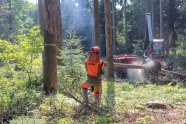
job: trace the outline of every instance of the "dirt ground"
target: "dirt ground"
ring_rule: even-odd
[[[118,113],[117,112],[113,115],[113,119],[114,123],[119,123],[136,124],[162,124],[166,123],[175,124],[185,124],[186,122],[186,105],[183,103],[179,103],[176,105],[170,105],[165,103],[161,103],[155,102],[156,103],[152,103],[152,105],[148,105],[146,104],[143,109],[138,109],[126,112],[122,112]]]

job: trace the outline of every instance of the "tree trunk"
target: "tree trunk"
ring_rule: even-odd
[[[127,0],[124,1],[125,8],[124,6],[125,18],[125,37],[126,41],[125,50],[128,55],[129,50],[129,46],[127,32],[128,32],[127,27],[128,29],[127,24],[127,16],[126,18],[127,12]]]
[[[56,44],[52,43],[55,41],[56,41],[56,36],[46,31],[45,30],[44,37],[45,41],[43,42],[45,42],[44,47],[44,60],[43,65],[44,63],[43,67],[44,77],[44,84],[43,88],[46,94],[51,94],[49,93],[56,94],[57,90],[57,61],[56,57],[57,53],[56,48]]]
[[[176,18],[177,18],[175,6],[176,6],[175,3],[175,1],[173,0],[169,0],[169,8],[170,6],[169,11],[169,18],[170,16],[169,21],[169,27],[171,31],[171,45],[170,43],[171,47],[175,48],[176,46],[176,42],[177,36],[175,26]]]
[[[145,13],[150,13],[151,11],[151,2],[153,1],[149,0],[145,0]]]
[[[155,18],[154,14],[155,16],[154,11],[154,0],[152,0],[151,6],[152,8],[151,7],[152,19],[152,30],[153,38],[155,38],[155,29],[154,16]]]
[[[98,5],[98,0],[94,0],[93,3],[94,1],[94,19],[95,33],[94,32],[95,38],[95,44],[96,46],[100,46],[100,34],[99,21],[99,5],[98,7],[99,3]]]
[[[43,87],[46,94],[55,93],[57,92],[57,84],[58,86],[57,79],[57,61],[56,57],[58,54],[57,49],[61,47],[61,41],[62,37],[61,32],[62,34],[61,27],[61,23],[60,4],[60,0],[39,0],[40,19],[41,26],[42,30],[42,34],[44,35],[44,51],[43,64],[44,82],[44,87]]]
[[[163,37],[163,15],[162,4],[162,0],[160,0],[160,39],[164,38]]]
[[[56,23],[55,21],[56,27],[56,34],[57,44],[56,42],[57,48],[57,56],[58,56],[60,56],[60,50],[62,50],[62,42],[63,44],[62,39],[63,39],[62,36],[62,24],[61,11],[60,0],[56,0],[55,3],[56,1],[56,7],[57,5],[55,12],[56,10],[56,16],[55,14],[56,18]],[[60,61],[59,57],[57,59],[57,65],[62,65],[63,64],[61,60]]]
[[[113,0],[112,1],[112,28],[113,26],[112,31],[113,29],[112,33],[113,32],[112,34],[113,38],[112,36],[113,40],[113,53],[115,56],[116,52],[116,41],[117,43],[116,38],[116,24],[115,11],[115,5]]]
[[[111,20],[111,16],[110,5],[109,0],[105,0],[104,2],[105,14],[105,24],[106,40],[106,55],[108,63],[107,69],[108,69],[107,79],[113,78],[114,77],[113,70],[113,58],[112,43],[112,35]]]
[[[44,37],[44,17],[43,12],[44,14],[43,10],[44,12],[44,5],[43,1],[45,0],[38,0],[39,12],[39,20],[41,29],[41,33]]]
[[[9,34],[12,34],[12,2],[13,1],[9,0],[9,11],[11,14],[9,16],[9,20],[8,18],[9,24]],[[12,40],[12,39],[11,38],[11,40]]]

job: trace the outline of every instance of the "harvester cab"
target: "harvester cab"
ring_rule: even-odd
[[[161,58],[164,57],[164,48],[163,47],[164,39],[153,39],[153,50],[155,54],[155,55],[157,58]]]
[[[164,39],[152,39],[154,40],[150,43],[149,44],[145,51],[144,52],[143,57],[148,58],[150,54],[150,53],[154,53],[154,57],[158,59],[160,59],[164,57],[164,48],[163,47]]]

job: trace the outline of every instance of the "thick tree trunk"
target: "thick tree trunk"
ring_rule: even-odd
[[[57,92],[57,84],[58,86],[57,79],[57,61],[56,57],[59,53],[58,54],[58,50],[61,46],[62,32],[61,27],[61,23],[60,4],[60,0],[39,0],[40,19],[41,26],[42,30],[42,34],[44,35],[44,51],[43,64],[44,82],[44,87],[43,87],[46,94],[55,93]]]
[[[62,42],[63,44],[62,39],[63,39],[62,36],[62,21],[61,17],[60,0],[59,0],[54,1],[56,2],[56,7],[57,5],[56,10],[56,16],[55,14],[56,18],[56,23],[55,21],[56,25],[56,38],[57,52],[57,56],[60,56],[60,50],[62,50]],[[63,65],[62,61],[58,58],[60,57],[57,57],[57,65]]]
[[[51,94],[49,93],[55,94],[57,91],[57,64],[56,57],[57,53],[56,48],[56,44],[52,43],[57,40],[55,35],[50,33],[46,31],[43,33],[45,34],[44,39],[45,39],[44,50],[44,58],[43,56],[44,60],[43,65],[44,79],[44,83],[43,88],[46,94]]]
[[[100,46],[100,34],[99,21],[99,9],[98,4],[99,6],[98,1],[99,0],[95,0],[93,1],[94,3],[94,21],[95,25],[94,23],[95,29],[95,34],[94,32],[95,38],[95,44],[96,46]]]
[[[54,9],[47,13],[49,14],[51,13],[53,17],[53,22],[51,22],[55,24],[55,27],[54,25],[55,29],[53,29],[55,33],[56,37],[57,52],[57,56],[61,55],[60,54],[60,50],[62,47],[62,28],[61,13],[60,4],[60,0],[55,0],[57,1],[48,1],[53,4],[50,5],[55,6],[55,7],[51,9]],[[50,22],[45,19],[46,18],[50,18],[52,17],[48,17],[45,13],[47,12],[45,12],[47,9],[46,7],[45,9],[46,4],[44,3],[47,3],[43,0],[38,0],[39,6],[40,20],[40,24],[42,29],[42,33],[44,36],[44,29],[46,26],[47,25],[51,25],[49,24],[47,24],[45,25],[44,20],[46,23]],[[57,64],[61,64],[60,58],[59,60],[57,57]],[[45,17],[42,15],[46,15]],[[49,7],[48,10],[49,9],[50,9]]]
[[[112,34],[111,19],[111,15],[110,4],[109,0],[105,0],[104,2],[105,14],[105,24],[106,40],[106,55],[108,63],[107,70],[108,68],[108,72],[107,77],[109,79],[114,77],[113,70],[113,58],[112,43]]]

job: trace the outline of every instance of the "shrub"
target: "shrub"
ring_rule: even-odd
[[[64,66],[60,66],[59,69],[59,75],[58,73],[60,84],[60,90],[64,89],[65,88],[76,91],[80,89],[81,87],[82,81],[84,80],[85,76],[85,69],[84,65],[85,55],[83,52],[83,49],[81,45],[81,38],[77,37],[75,33],[70,33],[68,37],[66,38],[69,38],[64,40],[64,45],[63,50],[61,53],[60,59],[61,59]]]
[[[14,70],[15,71],[20,71],[25,72],[20,75],[25,75],[24,77],[28,76],[27,77],[30,83],[32,77],[34,77],[33,74],[34,76],[33,70],[36,69],[40,69],[40,65],[42,64],[41,57],[41,53],[43,49],[43,39],[40,34],[40,31],[38,26],[34,26],[29,30],[27,34],[24,34],[18,35],[16,41],[14,41],[14,43],[9,42],[4,40],[0,40],[0,61],[2,61],[4,65],[4,67],[7,71],[9,76],[8,75],[9,80],[11,78],[12,80],[15,76]]]

